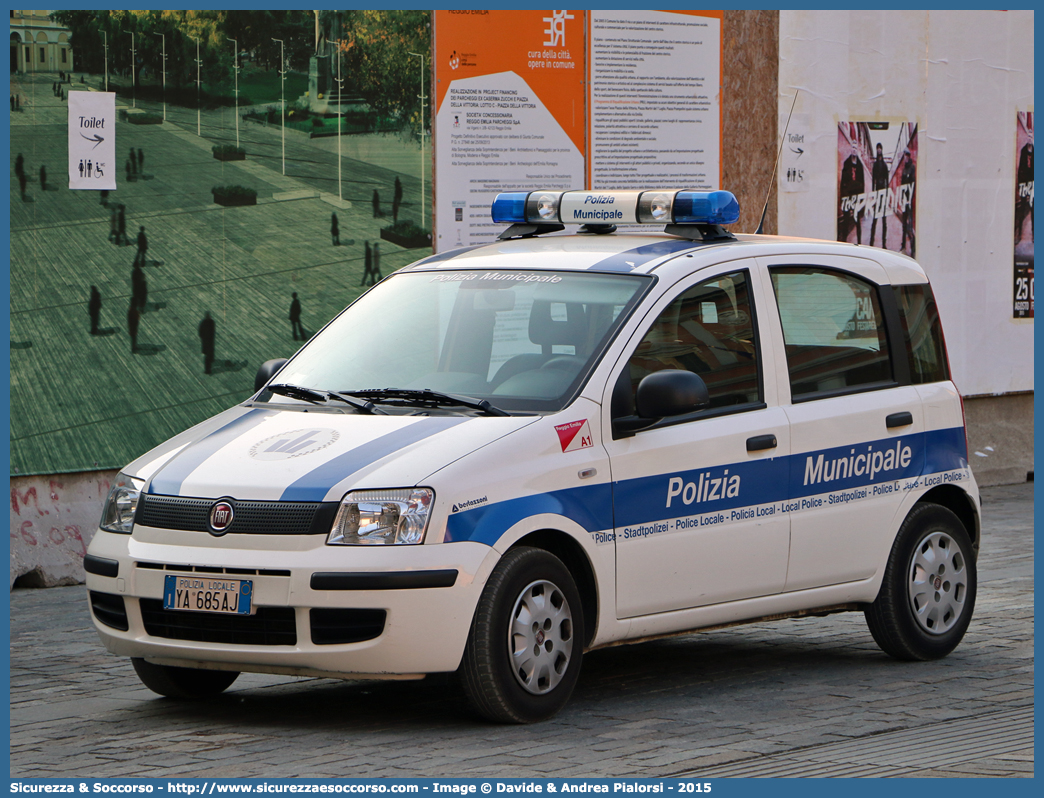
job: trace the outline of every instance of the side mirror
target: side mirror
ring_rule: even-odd
[[[629,395],[629,386],[617,385],[618,391],[614,393],[614,409],[613,434],[616,439],[633,436],[637,432],[651,427],[664,418],[695,412],[707,408],[710,403],[708,389],[702,378],[691,372],[683,370],[663,370],[646,376],[639,384],[634,402],[635,410],[629,415],[616,416],[615,412],[630,404]],[[622,393],[625,389],[628,393],[627,402],[622,401]],[[616,394],[620,394],[620,401]]]
[[[256,374],[254,387],[255,393],[261,390],[284,365],[288,362],[286,358],[279,358],[266,361],[261,365]]]
[[[668,369],[649,374],[640,382],[636,394],[636,410],[639,417],[650,419],[657,419],[685,414],[705,409],[710,403],[708,388],[700,376],[692,372],[684,370]]]

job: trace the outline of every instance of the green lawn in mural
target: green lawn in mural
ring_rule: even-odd
[[[397,178],[405,191],[399,218],[420,219],[421,155],[419,144],[396,134],[343,135],[339,181],[337,137],[314,139],[290,128],[283,132],[278,124],[238,123],[244,160],[216,160],[214,146],[236,144],[234,107],[202,111],[198,126],[196,109],[168,105],[163,124],[134,125],[121,118],[116,127],[118,188],[108,193],[67,189],[67,104],[51,90],[56,74],[12,75],[21,110],[12,114],[10,162],[11,348],[11,474],[45,474],[118,467],[176,433],[251,395],[257,365],[269,358],[290,356],[300,345],[289,319],[293,292],[298,294],[305,333],[313,333],[363,290],[364,244],[379,245],[383,276],[431,251],[398,247],[380,238],[380,230],[391,223],[391,202]],[[216,323],[216,346],[210,375],[206,373],[198,325],[208,311]],[[214,188],[236,186],[256,191],[256,205],[215,205]],[[88,75],[84,84],[67,85],[66,91],[98,89],[101,76]],[[160,101],[137,99],[137,110],[163,115]],[[19,154],[27,180],[24,197],[14,167]],[[50,177],[45,191],[36,177],[43,166]],[[337,214],[339,242],[335,247],[330,225]],[[373,193],[382,198],[380,216],[374,216]]]
[[[280,75],[276,72],[244,69],[239,84],[240,97],[242,105],[257,105],[271,103],[278,103],[280,99]],[[308,80],[307,75],[288,71],[283,88],[284,96],[287,100],[293,100],[302,96],[308,89]]]

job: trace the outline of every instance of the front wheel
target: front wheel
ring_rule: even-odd
[[[878,646],[892,657],[903,660],[927,660],[945,657],[959,644],[969,625],[974,607],[977,583],[975,555],[968,532],[954,513],[938,504],[916,504],[901,526],[888,561],[879,595],[865,612],[867,624]]]
[[[510,550],[495,567],[485,586],[476,611],[460,671],[462,684],[472,706],[488,720],[505,723],[527,723],[547,719],[559,711],[568,700],[578,678],[584,646],[584,622],[579,594],[569,571],[557,557],[542,549],[520,547]]]
[[[215,696],[227,689],[239,677],[239,672],[178,667],[159,665],[147,662],[144,658],[132,658],[132,664],[141,682],[152,691],[167,697],[186,700],[203,699]]]

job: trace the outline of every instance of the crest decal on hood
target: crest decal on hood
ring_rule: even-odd
[[[279,460],[308,455],[326,448],[338,440],[341,434],[335,430],[327,428],[313,428],[294,430],[274,435],[257,442],[249,450],[249,457],[260,460]]]

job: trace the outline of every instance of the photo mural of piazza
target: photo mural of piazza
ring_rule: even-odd
[[[422,85],[430,90],[431,14],[423,11],[237,11],[56,11],[25,23],[63,30],[68,46],[39,63],[12,42],[10,182],[11,475],[56,474],[117,468],[171,436],[252,395],[256,368],[269,358],[286,357],[376,280],[430,252],[431,206],[421,193],[431,188],[430,109]],[[69,102],[75,92],[115,92],[115,163],[69,164]],[[72,190],[69,181],[95,176],[116,176],[115,190]]]

